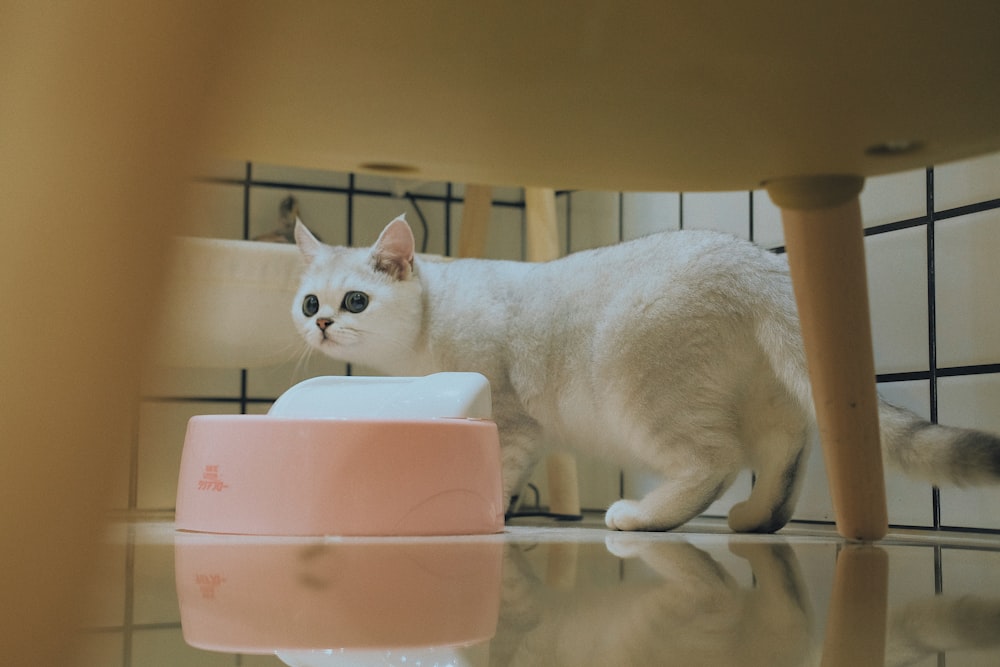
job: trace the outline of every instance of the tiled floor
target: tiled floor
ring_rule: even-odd
[[[483,665],[886,665],[957,666],[1000,664],[1000,537],[970,534],[894,533],[877,547],[846,544],[829,529],[794,524],[775,536],[731,535],[720,522],[698,521],[679,533],[635,534],[606,532],[596,516],[576,524],[520,519],[502,535],[466,538],[299,539],[220,536],[176,532],[169,516],[114,523],[105,542],[103,568],[93,586],[88,628],[79,636],[79,657],[70,665],[112,667],[182,666]]]

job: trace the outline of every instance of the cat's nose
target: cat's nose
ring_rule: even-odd
[[[333,319],[329,318],[319,318],[315,321],[317,326],[321,331],[325,331],[329,326],[333,324]]]

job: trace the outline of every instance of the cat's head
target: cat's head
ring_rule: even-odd
[[[400,216],[388,224],[372,248],[350,248],[329,246],[319,241],[299,220],[295,225],[295,239],[306,265],[297,295],[292,305],[292,316],[299,332],[310,346],[340,360],[380,367],[397,364],[399,359],[410,353],[419,337],[422,311],[420,282],[416,275],[413,234],[404,217]]]

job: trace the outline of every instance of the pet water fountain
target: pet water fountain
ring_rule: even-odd
[[[343,536],[456,535],[499,533],[504,528],[498,433],[491,416],[490,387],[485,377],[476,373],[441,373],[419,378],[321,377],[301,382],[280,396],[267,415],[214,415],[193,417],[188,424],[180,470],[176,508],[176,526],[178,530],[252,535]]]

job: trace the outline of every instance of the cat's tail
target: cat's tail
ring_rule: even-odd
[[[882,448],[887,461],[907,474],[940,485],[949,484],[964,486],[1000,483],[1000,437],[983,431],[934,424],[905,409],[894,406],[882,400],[879,409]]]
[[[1000,436],[981,431],[934,424],[905,409],[897,407],[879,399],[880,435],[885,461],[909,475],[938,485],[949,484],[961,486],[1000,484]],[[790,304],[783,317],[758,322],[757,336],[779,379],[815,421],[812,396],[796,318]]]

